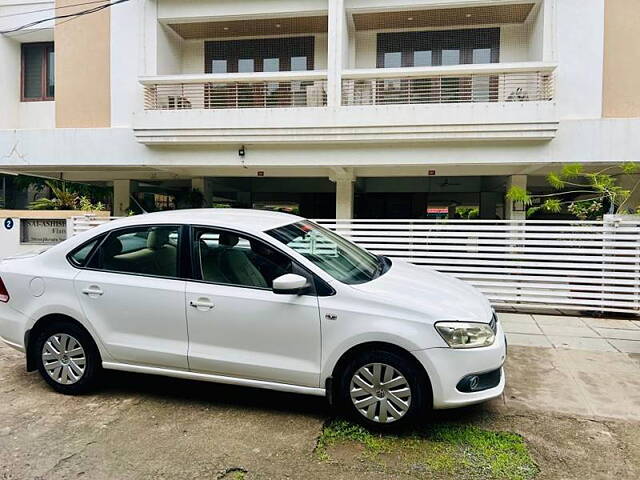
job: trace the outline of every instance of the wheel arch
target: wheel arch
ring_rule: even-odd
[[[29,372],[37,370],[37,353],[35,350],[35,341],[40,333],[45,328],[55,322],[62,323],[72,324],[83,330],[91,340],[99,356],[101,353],[96,341],[90,331],[79,321],[69,315],[55,313],[46,315],[37,320],[31,328],[25,332],[24,341],[26,356],[26,367]]]
[[[366,341],[350,347],[339,358],[331,370],[330,376],[326,378],[325,385],[328,400],[331,404],[335,403],[336,386],[340,373],[352,359],[363,352],[374,350],[381,350],[390,352],[401,356],[413,363],[417,370],[421,374],[429,389],[428,393],[431,399],[433,398],[433,388],[430,377],[428,373],[420,361],[408,350],[402,347],[392,343],[381,341]]]

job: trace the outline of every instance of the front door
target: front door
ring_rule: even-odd
[[[90,261],[89,268],[81,271],[74,281],[76,292],[80,300],[86,317],[98,333],[107,350],[117,362],[169,368],[188,369],[187,358],[188,340],[187,336],[186,315],[184,309],[185,281],[178,279],[179,226],[138,226],[112,232]]]
[[[318,301],[316,295],[276,295],[271,289],[273,280],[282,274],[292,272],[296,267],[291,259],[261,240],[218,229],[196,228],[193,233],[193,250],[196,280],[187,283],[186,305],[189,334],[189,364],[192,371],[313,387],[319,387],[320,357],[320,326]]]

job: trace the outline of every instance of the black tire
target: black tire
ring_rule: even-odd
[[[404,429],[417,423],[424,418],[431,405],[431,388],[429,382],[421,368],[408,355],[386,350],[373,350],[366,352],[361,352],[348,361],[338,376],[338,389],[336,393],[337,407],[341,409],[343,413],[356,422],[370,429],[381,431]],[[405,414],[400,418],[387,423],[369,419],[356,408],[350,394],[352,377],[363,367],[377,363],[387,365],[393,368],[404,377],[408,384],[411,392],[411,397],[409,407]]]
[[[68,395],[78,395],[86,393],[93,389],[102,373],[102,361],[98,350],[92,338],[83,328],[72,322],[59,321],[55,321],[46,326],[40,331],[35,340],[33,354],[39,371],[44,380],[57,392]],[[46,371],[43,358],[43,351],[45,344],[52,335],[64,334],[73,337],[80,345],[84,351],[84,358],[85,360],[84,371],[79,379],[75,383],[69,384],[62,384],[52,378]]]

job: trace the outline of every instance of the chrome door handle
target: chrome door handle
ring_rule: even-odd
[[[215,305],[211,302],[208,300],[204,299],[200,299],[196,301],[190,301],[190,306],[195,308],[199,310],[204,310],[204,311],[213,309]]]
[[[96,286],[92,286],[82,290],[82,293],[89,296],[99,296],[103,295],[104,292],[100,289],[101,288]]]

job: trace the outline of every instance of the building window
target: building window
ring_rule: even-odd
[[[242,73],[314,70],[314,37],[293,37],[291,38],[273,38],[249,40],[211,41],[205,41],[205,73]]]
[[[53,42],[48,42],[44,43],[27,43],[22,45],[22,64],[21,87],[21,100],[24,102],[35,101],[47,101],[54,100],[55,80],[55,61],[54,46]]]
[[[438,31],[379,33],[377,39],[377,68],[388,68],[450,65],[467,64],[497,63],[499,60],[500,28],[488,28],[484,29],[473,29]]]

